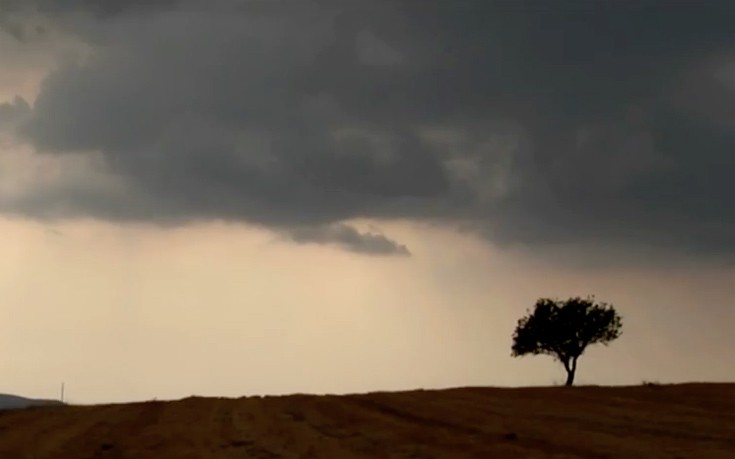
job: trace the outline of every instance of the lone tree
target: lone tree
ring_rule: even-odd
[[[621,335],[622,321],[612,305],[605,303],[596,303],[593,297],[583,298],[575,297],[564,301],[542,298],[537,301],[533,312],[528,311],[528,315],[520,319],[513,335],[512,356],[547,354],[552,356],[563,364],[567,374],[566,386],[573,385],[578,359],[588,345],[599,343],[606,345]]]

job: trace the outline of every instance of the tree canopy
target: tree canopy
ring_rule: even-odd
[[[620,336],[622,332],[622,321],[612,305],[602,302],[595,302],[594,297],[583,298],[574,297],[563,301],[544,298],[538,300],[533,311],[518,321],[513,337],[512,356],[535,355],[543,354],[550,355],[562,363],[567,373],[566,385],[572,385],[575,377],[577,360],[589,345],[599,343],[606,345]]]

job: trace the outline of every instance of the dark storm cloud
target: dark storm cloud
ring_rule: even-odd
[[[71,12],[91,13],[95,15],[104,17],[131,11],[149,10],[174,7],[180,0],[56,0],[0,0],[0,13],[22,12],[37,12],[47,14],[53,14]]]
[[[20,41],[25,42],[44,35],[46,31],[46,26],[27,20],[35,16],[48,17],[63,22],[66,16],[78,14],[88,15],[100,20],[110,19],[121,14],[153,12],[171,8],[178,4],[180,0],[0,0],[0,31],[4,31]]]
[[[735,252],[734,124],[732,107],[735,100],[735,4],[728,2],[555,2],[490,2],[481,0],[451,3],[387,2],[228,2],[163,4],[130,20],[119,14],[95,24],[96,37],[102,37],[92,58],[67,64],[47,78],[23,134],[46,153],[103,152],[108,170],[124,180],[136,194],[119,198],[102,213],[82,198],[70,212],[95,214],[106,218],[169,221],[217,218],[240,220],[292,231],[294,240],[337,243],[368,252],[379,246],[400,253],[400,245],[348,230],[339,223],[355,217],[428,219],[469,227],[500,242],[544,245],[562,243],[645,245],[733,259]],[[52,212],[54,199],[35,196],[34,213]]]

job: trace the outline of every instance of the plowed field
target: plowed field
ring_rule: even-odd
[[[0,412],[0,459],[175,458],[461,458],[735,458],[735,384],[688,384],[628,387],[521,388],[517,389],[473,388],[334,396],[301,395],[228,399],[192,397],[178,401],[89,406],[52,406]]]

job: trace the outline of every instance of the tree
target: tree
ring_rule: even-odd
[[[612,306],[606,303],[596,303],[593,297],[583,298],[575,297],[564,301],[542,298],[537,301],[533,312],[528,311],[528,315],[520,319],[513,335],[512,357],[543,354],[550,355],[563,364],[567,374],[566,386],[571,386],[574,380],[578,359],[589,345],[599,343],[606,345],[620,336],[622,325],[621,318]]]

